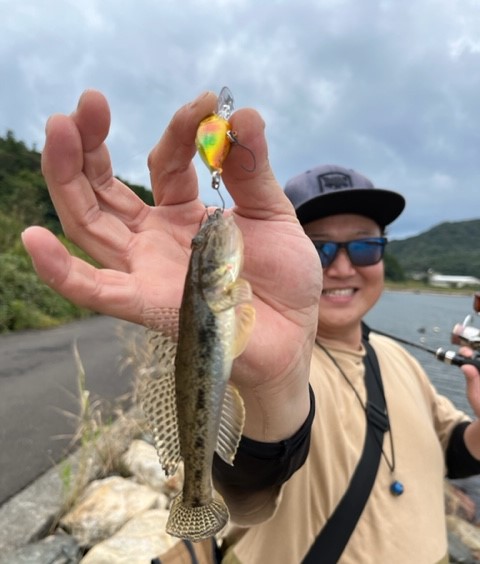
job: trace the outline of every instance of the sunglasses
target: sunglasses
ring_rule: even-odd
[[[312,241],[320,257],[323,268],[327,268],[333,263],[337,256],[340,249],[345,249],[352,265],[360,267],[365,266],[369,266],[379,263],[383,257],[387,238],[383,237],[371,237],[369,238],[358,239],[345,242],[340,242],[313,240]]]

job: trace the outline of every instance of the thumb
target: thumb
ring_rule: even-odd
[[[465,365],[461,368],[465,377],[466,383],[466,390],[467,398],[470,404],[476,415],[480,418],[480,375],[478,370],[474,366],[470,365]]]
[[[232,128],[238,140],[238,144],[234,143],[224,164],[223,180],[236,205],[236,213],[245,217],[259,219],[271,218],[276,215],[280,219],[290,218],[296,222],[294,209],[272,172],[268,159],[268,149],[265,134],[265,123],[257,111],[248,109],[241,109],[234,113],[230,121]]]

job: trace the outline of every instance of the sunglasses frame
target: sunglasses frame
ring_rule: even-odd
[[[343,242],[329,241],[311,239],[318,253],[324,269],[328,268],[336,259],[340,250],[345,249],[347,255],[352,265],[356,267],[372,266],[379,263],[383,258],[388,239],[382,235],[378,237],[370,237],[355,239]],[[355,260],[355,253],[352,258],[352,252],[356,253],[352,250],[351,245],[356,244],[361,244],[366,243],[366,249],[373,248],[380,251],[379,257],[373,262],[362,263],[362,261]],[[333,255],[323,262],[322,257],[322,247],[327,244],[334,245],[335,249]],[[325,266],[324,262],[328,262]]]

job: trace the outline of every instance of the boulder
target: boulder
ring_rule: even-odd
[[[86,489],[84,494],[73,508],[61,519],[60,524],[65,530],[71,533],[82,546],[89,547],[111,536],[133,517],[147,510],[157,506],[159,494],[148,487],[118,476],[115,476],[92,482]]]
[[[110,538],[94,546],[81,561],[81,564],[134,564],[150,564],[152,558],[156,557],[165,552],[175,544],[178,540],[165,533],[165,528],[168,515],[168,511],[161,509],[147,511],[133,518]]]

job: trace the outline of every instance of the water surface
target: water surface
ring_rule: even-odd
[[[467,315],[473,313],[473,296],[462,296],[438,294],[386,291],[372,311],[366,316],[366,321],[371,327],[428,347],[435,350],[439,347],[450,349],[456,349],[450,342],[451,330],[456,323],[462,322]],[[465,383],[463,374],[459,368],[439,362],[434,356],[409,346],[405,346],[421,363],[433,383],[439,392],[450,398],[457,407],[472,415],[472,411],[466,399],[465,392]],[[480,326],[480,316],[476,316],[474,322],[476,326]]]

